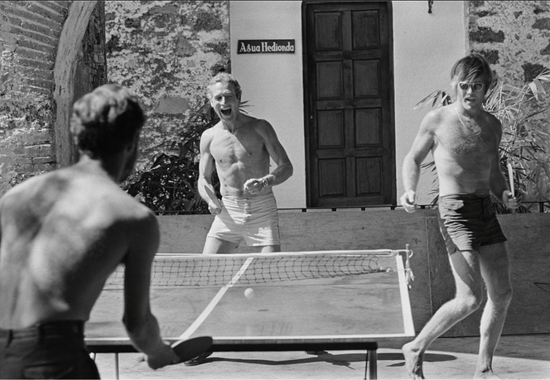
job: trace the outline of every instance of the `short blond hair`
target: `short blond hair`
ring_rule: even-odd
[[[207,95],[210,100],[212,94],[211,87],[217,83],[233,84],[235,90],[237,98],[240,102],[242,93],[241,87],[237,79],[231,74],[224,72],[220,72],[211,79],[207,87]]]
[[[451,71],[451,79],[454,84],[463,81],[470,82],[478,80],[485,85],[485,91],[488,91],[492,84],[494,77],[493,72],[487,60],[479,54],[473,53],[457,61],[454,65]]]

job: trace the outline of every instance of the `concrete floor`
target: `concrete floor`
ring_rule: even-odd
[[[139,362],[140,354],[121,354],[119,362],[120,379],[144,379],[233,380],[286,379],[300,380],[305,379],[331,380],[344,379],[365,379],[365,352],[357,351],[333,351],[317,356],[299,352],[228,352],[214,353],[203,365],[188,367],[181,364],[153,371],[143,362]],[[494,372],[503,379],[550,379],[550,334],[539,335],[502,336],[493,363]],[[424,372],[427,379],[463,379],[472,378],[477,358],[477,349],[479,338],[440,338],[432,346],[425,357]],[[378,350],[378,379],[409,379],[404,367],[404,361],[399,346],[391,347],[384,346]],[[115,378],[115,362],[113,354],[98,354],[96,359],[102,378]]]

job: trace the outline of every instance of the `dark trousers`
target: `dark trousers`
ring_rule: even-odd
[[[84,323],[80,321],[55,321],[35,325],[24,329],[10,330],[0,329],[0,378],[25,379],[77,378],[100,379],[97,367],[91,358],[84,342]]]

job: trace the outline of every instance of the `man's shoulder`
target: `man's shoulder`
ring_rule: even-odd
[[[429,111],[426,115],[426,117],[431,118],[436,120],[445,118],[453,112],[451,104],[446,106],[443,106]]]
[[[91,197],[90,201],[94,201],[98,203],[97,207],[102,208],[106,213],[110,213],[113,219],[138,221],[148,220],[155,217],[153,211],[144,204],[139,201],[137,197],[132,196],[115,184],[115,187],[105,187],[100,190],[97,196]]]
[[[219,130],[221,127],[221,121],[215,124],[215,125],[204,130],[201,135],[201,139],[212,138],[210,137],[214,136],[216,130]]]
[[[28,178],[14,186],[5,192],[1,199],[2,206],[6,204],[15,205],[20,204],[25,205],[34,198],[40,196],[44,202],[48,198],[57,199],[58,191],[42,191],[46,187],[50,187],[59,190],[63,187],[63,183],[58,180],[58,172],[64,169],[59,169]],[[48,197],[48,195],[53,195],[53,197]]]
[[[489,124],[495,127],[501,127],[501,122],[496,116],[489,112],[485,111],[483,111],[485,116],[485,118]]]
[[[39,202],[45,204],[60,205],[63,209],[67,209],[66,205],[72,205],[71,209],[75,212],[85,209],[106,211],[112,215],[120,214],[121,216],[133,215],[137,217],[147,217],[148,208],[126,192],[121,189],[119,185],[109,178],[88,173],[77,169],[74,166],[56,170],[27,179],[7,192],[4,197],[25,202]]]
[[[431,110],[423,117],[422,124],[421,126],[424,131],[428,131],[435,132],[439,127],[443,126],[448,119],[449,118],[450,110],[449,106],[446,106]]]
[[[248,124],[250,128],[254,130],[258,133],[263,136],[269,136],[269,134],[273,133],[274,129],[272,125],[267,120],[259,118],[251,117],[251,119]]]

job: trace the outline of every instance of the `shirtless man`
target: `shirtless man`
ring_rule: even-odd
[[[239,246],[243,238],[249,246],[261,247],[261,252],[280,252],[280,244],[277,209],[272,187],[285,181],[293,174],[293,167],[273,128],[269,122],[246,115],[241,112],[241,88],[237,80],[230,74],[220,73],[210,81],[207,91],[211,105],[220,119],[216,125],[203,133],[200,141],[199,189],[200,195],[208,203],[210,212],[216,216],[206,240],[203,253],[229,253]],[[216,194],[210,180],[215,165],[220,182],[221,202],[211,195]],[[270,159],[278,166],[270,173]],[[211,196],[205,189],[210,188]]]
[[[480,350],[474,378],[486,378],[493,377],[492,360],[503,326],[512,295],[509,260],[504,237],[492,206],[490,196],[490,191],[508,207],[513,209],[518,207],[518,200],[512,197],[500,167],[498,150],[502,134],[501,122],[483,110],[482,105],[493,78],[489,65],[483,57],[473,54],[458,61],[451,71],[451,88],[456,94],[456,103],[428,112],[422,122],[419,131],[403,164],[403,179],[405,190],[400,202],[407,212],[415,212],[415,193],[420,173],[420,165],[430,151],[433,155],[439,180],[439,203],[438,208],[441,233],[444,237],[456,285],[456,296],[439,309],[414,340],[402,347],[407,369],[412,378],[424,378],[422,363],[424,353],[435,339],[480,307],[485,294],[484,282],[487,288],[487,301],[480,324]]]
[[[159,228],[154,214],[120,189],[116,182],[124,180],[134,167],[137,155],[139,133],[146,119],[136,98],[124,88],[114,85],[103,85],[82,98],[74,104],[71,131],[81,154],[80,160],[75,165],[34,177],[9,190],[0,201],[0,378],[23,378],[28,376],[38,378],[99,378],[99,373],[85,346],[83,328],[107,278],[121,262],[125,265],[125,297],[123,321],[133,345],[146,355],[149,366],[155,369],[180,361],[170,346],[161,339],[158,323],[150,309],[149,290],[151,265],[159,243]]]

